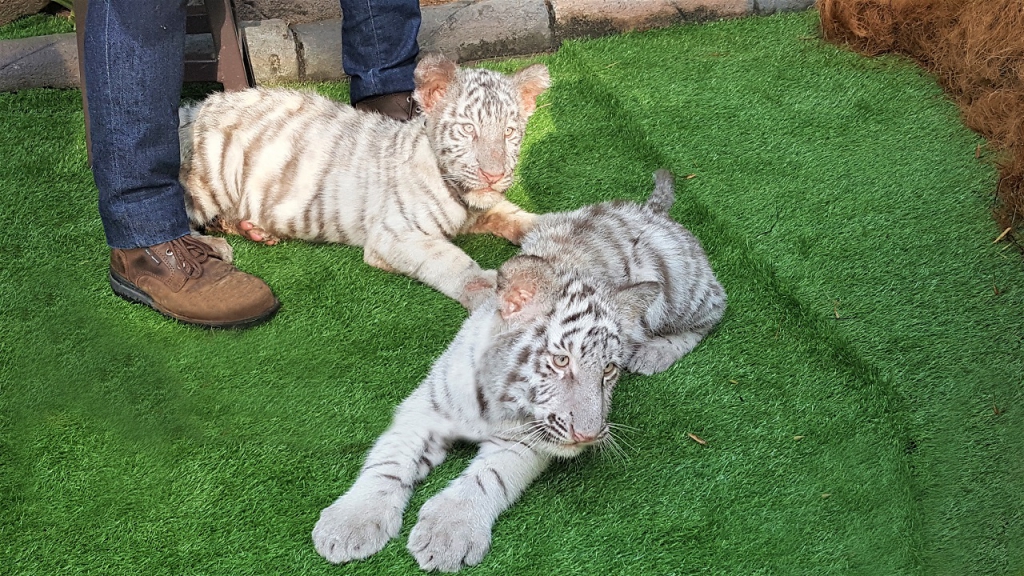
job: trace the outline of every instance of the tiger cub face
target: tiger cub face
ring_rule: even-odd
[[[644,282],[617,289],[567,271],[556,271],[541,259],[530,256],[517,256],[502,265],[498,279],[499,313],[509,327],[511,336],[502,353],[510,360],[505,377],[492,379],[501,387],[499,399],[509,418],[527,425],[523,441],[558,457],[572,457],[591,445],[602,443],[609,435],[608,413],[621,366],[629,357],[630,332],[636,329],[645,310],[657,296],[660,287],[654,282]]]
[[[538,63],[508,76],[486,69],[458,68],[455,63],[439,55],[428,55],[419,62],[414,75],[416,86],[413,96],[424,115],[432,148],[447,179],[459,189],[465,202],[473,208],[488,209],[502,199],[506,190],[511,186],[527,121],[536,108],[536,98],[551,85],[547,67]]]

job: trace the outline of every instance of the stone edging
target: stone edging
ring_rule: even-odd
[[[591,37],[636,30],[646,30],[686,22],[702,21],[807,9],[814,4],[814,0],[458,0],[451,3],[422,8],[422,27],[418,38],[422,52],[441,52],[459,61],[518,56],[553,51],[567,38]],[[341,59],[341,18],[291,26],[281,20],[243,21],[239,23],[258,84],[266,84],[302,80],[318,81],[343,79]],[[70,88],[78,86],[77,48],[74,33],[14,40],[0,41],[0,92],[41,87]],[[186,53],[212,53],[212,41],[208,35],[189,36]]]

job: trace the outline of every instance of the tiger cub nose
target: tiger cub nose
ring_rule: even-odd
[[[591,435],[583,434],[579,432],[572,428],[571,436],[574,441],[578,443],[589,443],[594,441],[598,437],[595,435]]]
[[[494,184],[500,181],[504,177],[504,173],[497,173],[487,172],[480,169],[479,173],[484,180],[489,184]]]

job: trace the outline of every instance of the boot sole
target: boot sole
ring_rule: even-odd
[[[274,306],[266,312],[256,317],[234,321],[216,322],[195,319],[172,313],[156,305],[150,296],[133,284],[110,269],[109,274],[110,287],[116,295],[127,301],[145,305],[165,316],[185,324],[209,328],[241,329],[256,326],[270,319],[280,309],[280,302],[276,300]]]

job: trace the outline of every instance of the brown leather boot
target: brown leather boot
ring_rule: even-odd
[[[192,236],[185,236],[168,242],[145,248],[112,250],[110,261],[110,283],[114,292],[127,300],[147,305],[167,316],[185,323],[218,328],[249,327],[269,319],[281,305],[267,285],[261,279],[243,272],[218,258],[210,247]]]
[[[366,111],[376,112],[404,122],[410,120],[418,114],[416,103],[412,98],[412,92],[399,92],[368,98],[360,101],[354,105],[355,109]]]

